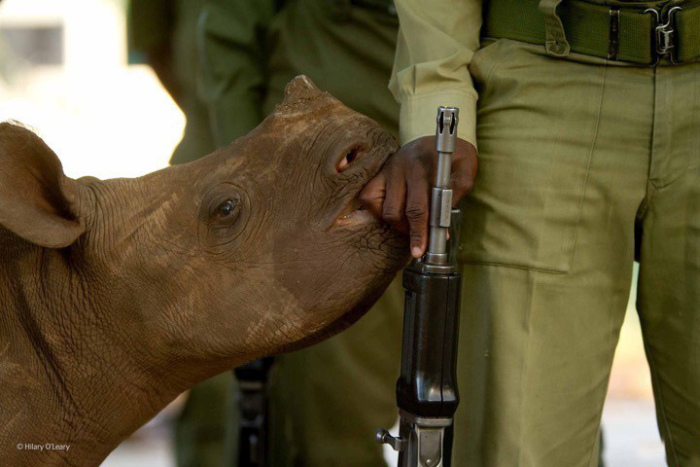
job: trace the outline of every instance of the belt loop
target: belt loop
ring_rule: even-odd
[[[539,11],[543,14],[545,23],[546,37],[545,47],[548,54],[557,57],[566,57],[570,52],[570,46],[567,40],[562,22],[556,10],[562,0],[540,0],[539,5]]]

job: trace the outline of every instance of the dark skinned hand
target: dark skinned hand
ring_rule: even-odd
[[[434,183],[437,165],[436,136],[426,136],[415,140],[402,146],[387,162],[382,169],[366,186],[360,194],[360,202],[373,214],[394,226],[398,230],[409,234],[412,257],[419,258],[424,254],[427,247],[429,224],[430,192]],[[473,145],[459,138],[456,142],[452,160],[450,187],[453,191],[453,207],[472,189],[477,170],[477,151]]]

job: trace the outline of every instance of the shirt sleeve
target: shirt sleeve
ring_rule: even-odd
[[[477,96],[468,67],[475,52],[479,48],[482,19],[482,0],[395,0],[400,23],[394,67],[389,87],[394,96],[401,105],[399,138],[402,144],[435,133],[435,114],[438,106],[455,106],[460,108],[460,121],[458,129],[458,136],[476,146],[476,106]]]
[[[276,12],[278,0],[206,0],[203,8],[198,27],[198,38],[201,64],[199,93],[209,109],[216,145],[221,147],[246,134],[263,119],[262,103],[266,88],[265,65],[265,41],[269,24]]]

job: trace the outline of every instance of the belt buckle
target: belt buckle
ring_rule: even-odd
[[[657,10],[650,7],[643,12],[652,14],[655,20],[653,39],[653,44],[656,55],[656,61],[649,66],[656,66],[662,58],[668,58],[672,64],[676,65],[680,63],[673,51],[677,48],[677,33],[674,22],[674,15],[683,9],[679,6],[675,6],[667,10]]]

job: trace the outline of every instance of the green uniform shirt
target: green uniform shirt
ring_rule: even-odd
[[[402,144],[423,136],[434,135],[436,123],[429,117],[436,114],[437,106],[448,105],[460,107],[459,137],[476,146],[476,109],[477,95],[468,68],[474,54],[480,47],[480,29],[482,21],[482,0],[395,0],[400,22],[395,62],[390,87],[391,91],[401,105],[400,124],[400,140]]]

